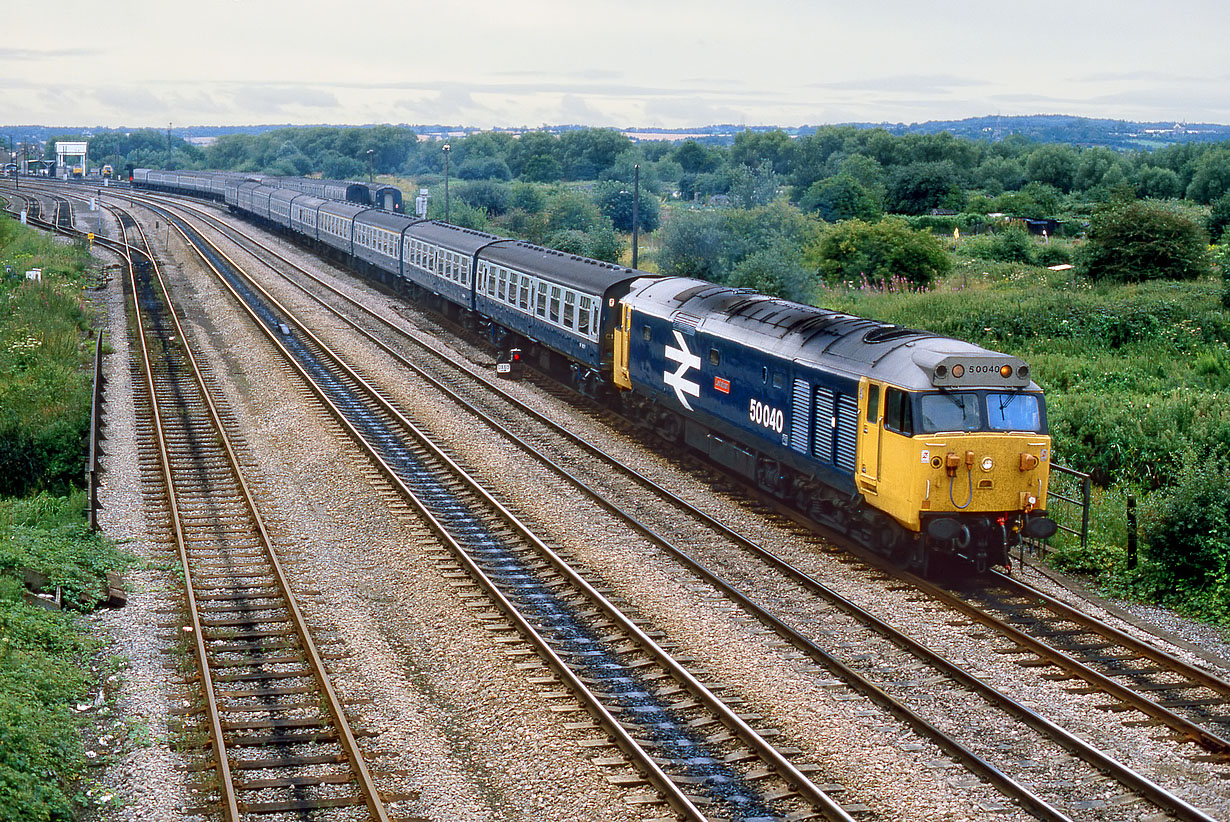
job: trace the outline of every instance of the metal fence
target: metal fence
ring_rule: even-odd
[[[1089,526],[1091,483],[1090,475],[1066,467],[1052,462],[1047,497],[1047,515],[1057,523],[1060,531],[1073,535],[1079,540],[1082,549],[1087,546]],[[1031,554],[1045,556],[1046,542],[1022,536],[1022,550],[1028,549]]]

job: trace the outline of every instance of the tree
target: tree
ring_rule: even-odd
[[[832,222],[853,218],[871,221],[877,219],[882,213],[876,198],[855,178],[847,174],[840,175],[814,183],[806,192],[800,204],[801,208],[805,211],[817,213],[824,221]]]
[[[634,198],[632,186],[615,180],[599,182],[594,189],[594,198],[599,211],[610,220],[618,231],[631,232],[633,228],[633,210]],[[659,204],[656,197],[642,189],[637,204],[637,217],[642,231],[653,231],[658,227],[660,218]]]
[[[504,184],[490,180],[476,180],[457,184],[455,191],[456,196],[470,205],[485,210],[489,216],[498,216],[503,214],[509,209],[509,187]]]
[[[766,159],[754,169],[742,164],[733,166],[730,170],[730,181],[729,194],[734,205],[740,208],[748,209],[765,205],[776,199],[778,191],[778,177],[771,162]]]
[[[937,207],[954,192],[960,193],[961,174],[950,161],[913,163],[894,169],[889,180],[886,196],[886,210],[896,213],[914,215],[924,214],[931,209]]]
[[[462,162],[457,168],[457,175],[460,179],[471,180],[507,180],[511,179],[511,173],[505,161],[498,157],[477,157],[471,156]]]
[[[1225,194],[1230,192],[1230,149],[1222,148],[1206,151],[1194,165],[1193,176],[1186,192],[1187,198],[1200,203],[1209,203]]]
[[[762,132],[744,131],[737,134],[729,154],[730,165],[741,165],[751,168],[757,168],[767,161],[775,174],[788,174],[793,164],[795,149],[790,137],[782,130],[776,129],[771,131]]]
[[[1009,191],[1020,189],[1025,183],[1026,177],[1025,170],[1017,160],[999,157],[990,157],[981,164],[974,172],[975,183],[994,196]]]
[[[702,146],[694,140],[685,140],[674,150],[674,159],[681,167],[683,172],[693,174],[712,172],[718,168],[723,162],[723,156],[718,150]]]
[[[1211,260],[1207,246],[1208,238],[1203,228],[1191,219],[1156,202],[1135,200],[1111,202],[1094,212],[1088,234],[1088,241],[1077,261],[1082,273],[1094,280],[1108,280],[1118,282],[1139,282],[1154,279],[1193,279],[1211,274]]]
[[[1134,181],[1137,195],[1142,198],[1165,199],[1177,197],[1183,193],[1183,184],[1176,172],[1168,168],[1151,165],[1144,165],[1135,172]]]
[[[576,191],[562,191],[552,197],[548,209],[549,226],[552,231],[571,230],[587,232],[600,225],[603,217],[591,199]]]
[[[759,249],[736,264],[728,282],[732,286],[751,289],[757,292],[798,302],[807,302],[813,289],[813,281],[805,264],[801,248],[782,237],[778,237],[769,245]]]
[[[1230,191],[1212,202],[1209,216],[1206,222],[1206,231],[1215,242],[1224,242],[1226,229],[1230,224]]]
[[[513,185],[510,191],[509,206],[533,214],[539,213],[545,210],[547,205],[547,198],[540,187],[524,183],[518,183]]]
[[[1027,173],[1031,180],[1051,185],[1065,193],[1072,190],[1077,164],[1076,151],[1068,146],[1051,144],[1039,147],[1028,158],[1026,162]]]
[[[939,241],[928,232],[911,229],[903,219],[888,218],[874,224],[858,220],[848,220],[828,228],[814,247],[812,255],[823,278],[830,283],[867,281],[886,288],[895,282],[904,281],[912,287],[927,287],[938,277],[948,272],[951,264]]]
[[[720,264],[725,228],[725,220],[722,213],[710,210],[695,210],[677,213],[663,226],[658,262],[663,274],[717,280],[721,271]]]

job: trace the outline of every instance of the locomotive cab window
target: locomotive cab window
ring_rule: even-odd
[[[1041,428],[1041,418],[1039,402],[1037,394],[1018,393],[987,393],[988,427],[993,430],[1004,431],[1039,432]]]
[[[922,395],[920,402],[923,431],[929,433],[953,431],[951,432],[981,430],[983,426],[980,397],[973,393],[938,393]]]
[[[893,388],[887,388],[885,394],[885,402],[884,413],[885,427],[900,434],[913,435],[912,407],[910,401],[910,395],[903,391]]]

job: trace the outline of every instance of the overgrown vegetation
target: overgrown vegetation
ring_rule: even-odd
[[[0,257],[7,271],[0,288],[5,307],[0,314],[0,673],[0,822],[76,819],[84,800],[80,790],[88,770],[78,703],[90,703],[97,688],[93,658],[99,647],[76,618],[96,605],[106,571],[120,570],[128,561],[112,544],[86,529],[84,513],[84,438],[88,425],[92,350],[88,313],[82,304],[81,291],[88,256],[81,246],[66,245],[7,220],[0,220]],[[58,588],[66,610],[47,610],[26,601],[28,583],[52,592]],[[26,269],[42,268],[42,282],[25,279]]]

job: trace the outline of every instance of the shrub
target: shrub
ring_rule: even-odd
[[[966,241],[962,247],[965,252],[976,258],[1006,262],[1034,263],[1036,245],[1029,233],[1019,226],[1014,225],[993,233],[978,236]]]
[[[1034,264],[1046,267],[1063,264],[1070,264],[1072,260],[1072,253],[1068,246],[1054,242],[1050,242],[1035,247]]]
[[[1079,269],[1093,280],[1108,280],[1116,282],[1139,282],[1152,279],[1194,279],[1211,274],[1211,260],[1207,246],[1208,240],[1203,228],[1190,218],[1154,202],[1117,200],[1095,211],[1088,234],[1088,241],[1079,259]]]
[[[870,283],[882,285],[900,277],[915,287],[926,287],[951,268],[951,262],[936,238],[929,233],[913,230],[902,220],[890,218],[874,223],[851,220],[832,226],[822,234],[815,250],[819,272],[829,283],[861,281],[865,277]]]
[[[1230,464],[1223,458],[1207,458],[1200,462],[1191,451],[1185,457],[1177,485],[1166,493],[1154,495],[1145,519],[1143,532],[1148,562],[1145,578],[1159,599],[1174,603],[1182,591],[1184,601],[1195,591],[1194,599],[1200,610],[1212,610],[1223,618],[1230,614]]]

